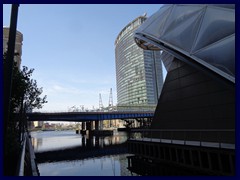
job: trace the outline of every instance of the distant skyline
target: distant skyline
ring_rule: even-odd
[[[37,80],[38,87],[43,87],[43,95],[47,95],[47,99],[48,103],[44,105],[42,109],[34,111],[67,111],[70,107],[75,106],[80,108],[81,104],[87,109],[98,108],[99,104],[99,93],[101,93],[104,107],[108,106],[110,87],[113,91],[113,102],[115,106],[117,102],[116,93],[115,50],[114,43],[120,31],[130,22],[146,12],[148,17],[159,10],[161,4],[100,4],[96,5],[92,4],[57,4],[35,5],[21,4],[19,7],[17,28],[23,35],[22,60],[21,66],[25,66],[35,69],[32,78]],[[3,4],[3,26],[9,26],[10,22],[11,5]],[[166,75],[165,69],[163,74]]]

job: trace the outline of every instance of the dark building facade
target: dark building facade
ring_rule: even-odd
[[[173,5],[167,4],[145,21],[145,23],[136,31],[134,36],[137,44],[144,49],[153,50],[163,50],[162,59],[168,73],[166,77],[151,126],[142,140],[129,140],[129,152],[136,155],[129,158],[129,166],[135,171],[141,171],[145,175],[235,175],[235,4],[214,4],[210,5],[202,4],[179,4]],[[171,172],[166,172],[170,169],[174,170]]]
[[[162,92],[159,99],[158,104],[152,124],[153,129],[205,130],[220,131],[222,132],[213,132],[209,133],[209,138],[214,136],[219,139],[219,134],[222,134],[220,139],[227,143],[235,143],[234,133],[235,127],[235,6],[230,4],[224,5],[210,5],[202,4],[190,5],[186,4],[184,5],[165,5],[161,7],[159,11],[146,20],[144,24],[136,31],[134,36],[137,44],[144,49],[154,50],[163,50],[162,60],[168,72],[164,84]]]

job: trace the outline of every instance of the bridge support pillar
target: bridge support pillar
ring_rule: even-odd
[[[95,127],[95,123],[96,122],[92,121],[89,123],[91,124],[90,129],[91,130],[95,129],[92,127]]]
[[[86,122],[82,122],[82,130],[85,130],[86,128]]]
[[[86,130],[91,130],[91,122],[86,122]]]
[[[86,122],[86,131],[90,134],[88,135],[92,135],[93,126],[94,122],[92,121],[88,121],[90,122]]]
[[[99,121],[95,121],[95,130],[99,130]]]
[[[86,145],[86,137],[82,136],[82,147],[85,147]]]
[[[103,130],[103,121],[99,121],[99,130]]]

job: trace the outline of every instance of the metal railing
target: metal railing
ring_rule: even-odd
[[[36,113],[65,113],[70,112],[68,113],[75,112],[126,112],[143,111],[150,111],[154,112],[156,108],[156,105],[124,105],[121,105],[117,106],[112,106],[111,110],[110,108],[109,110],[108,107],[101,109],[98,108],[94,109],[87,109],[89,108],[83,109],[77,108],[74,110],[70,109],[62,110],[51,110],[45,111],[47,110],[33,111]]]
[[[168,143],[172,144],[191,145],[196,146],[213,147],[222,148],[235,149],[235,129],[133,129],[135,130],[131,130],[132,136],[131,134],[130,140],[146,141],[153,142]]]
[[[26,174],[28,175],[35,176],[39,176],[39,173],[36,162],[35,161],[35,156],[34,152],[30,139],[28,132],[25,132],[23,136],[22,147],[21,151],[20,158],[17,169],[17,175],[20,176],[26,176]],[[25,172],[28,171],[30,172]]]
[[[24,133],[23,137],[22,146],[20,158],[20,160],[18,164],[17,173],[18,176],[24,176],[24,169],[25,163],[25,159],[26,145],[27,133]]]

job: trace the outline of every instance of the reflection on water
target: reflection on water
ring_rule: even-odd
[[[119,145],[127,141],[127,136],[125,132],[114,132],[114,136],[98,137],[90,137],[86,135],[84,136],[75,133],[75,131],[45,131],[43,132],[31,132],[32,142],[34,150],[37,154],[37,162],[39,156],[39,162],[44,162],[38,164],[39,171],[41,176],[135,176],[136,174],[130,172],[127,168],[128,163],[126,156],[129,156],[129,154],[125,154],[105,155],[112,152],[112,147],[117,147],[118,151]],[[85,151],[89,152],[90,154],[93,152],[95,156],[90,156]],[[67,153],[67,154],[71,154],[71,158],[68,156],[62,156]],[[98,153],[104,155],[100,157],[96,157]],[[94,152],[92,148],[96,148]],[[78,158],[82,156],[86,158]],[[54,158],[56,160],[49,160]]]
[[[62,148],[78,146],[81,145],[81,141],[79,141],[80,137],[74,134],[74,131],[42,131],[38,132],[31,132],[32,142],[34,149],[35,152],[39,152],[53,150],[62,149]]]
[[[80,147],[90,146],[93,147],[97,146],[102,147],[109,145],[120,144],[126,142],[127,138],[126,133],[124,132],[119,132],[115,131],[113,136],[97,137],[93,136],[93,137],[86,136],[88,135],[83,136],[79,134],[76,134],[75,131],[42,131],[38,132],[31,132],[32,140],[33,147],[35,152],[42,152],[47,151],[58,150],[67,148]]]
[[[93,158],[81,160],[69,161],[65,161],[50,163],[43,163],[38,165],[41,177],[42,176],[136,176],[137,174],[129,172],[127,168],[127,157],[126,159],[127,154],[123,154],[125,155],[115,155]]]

